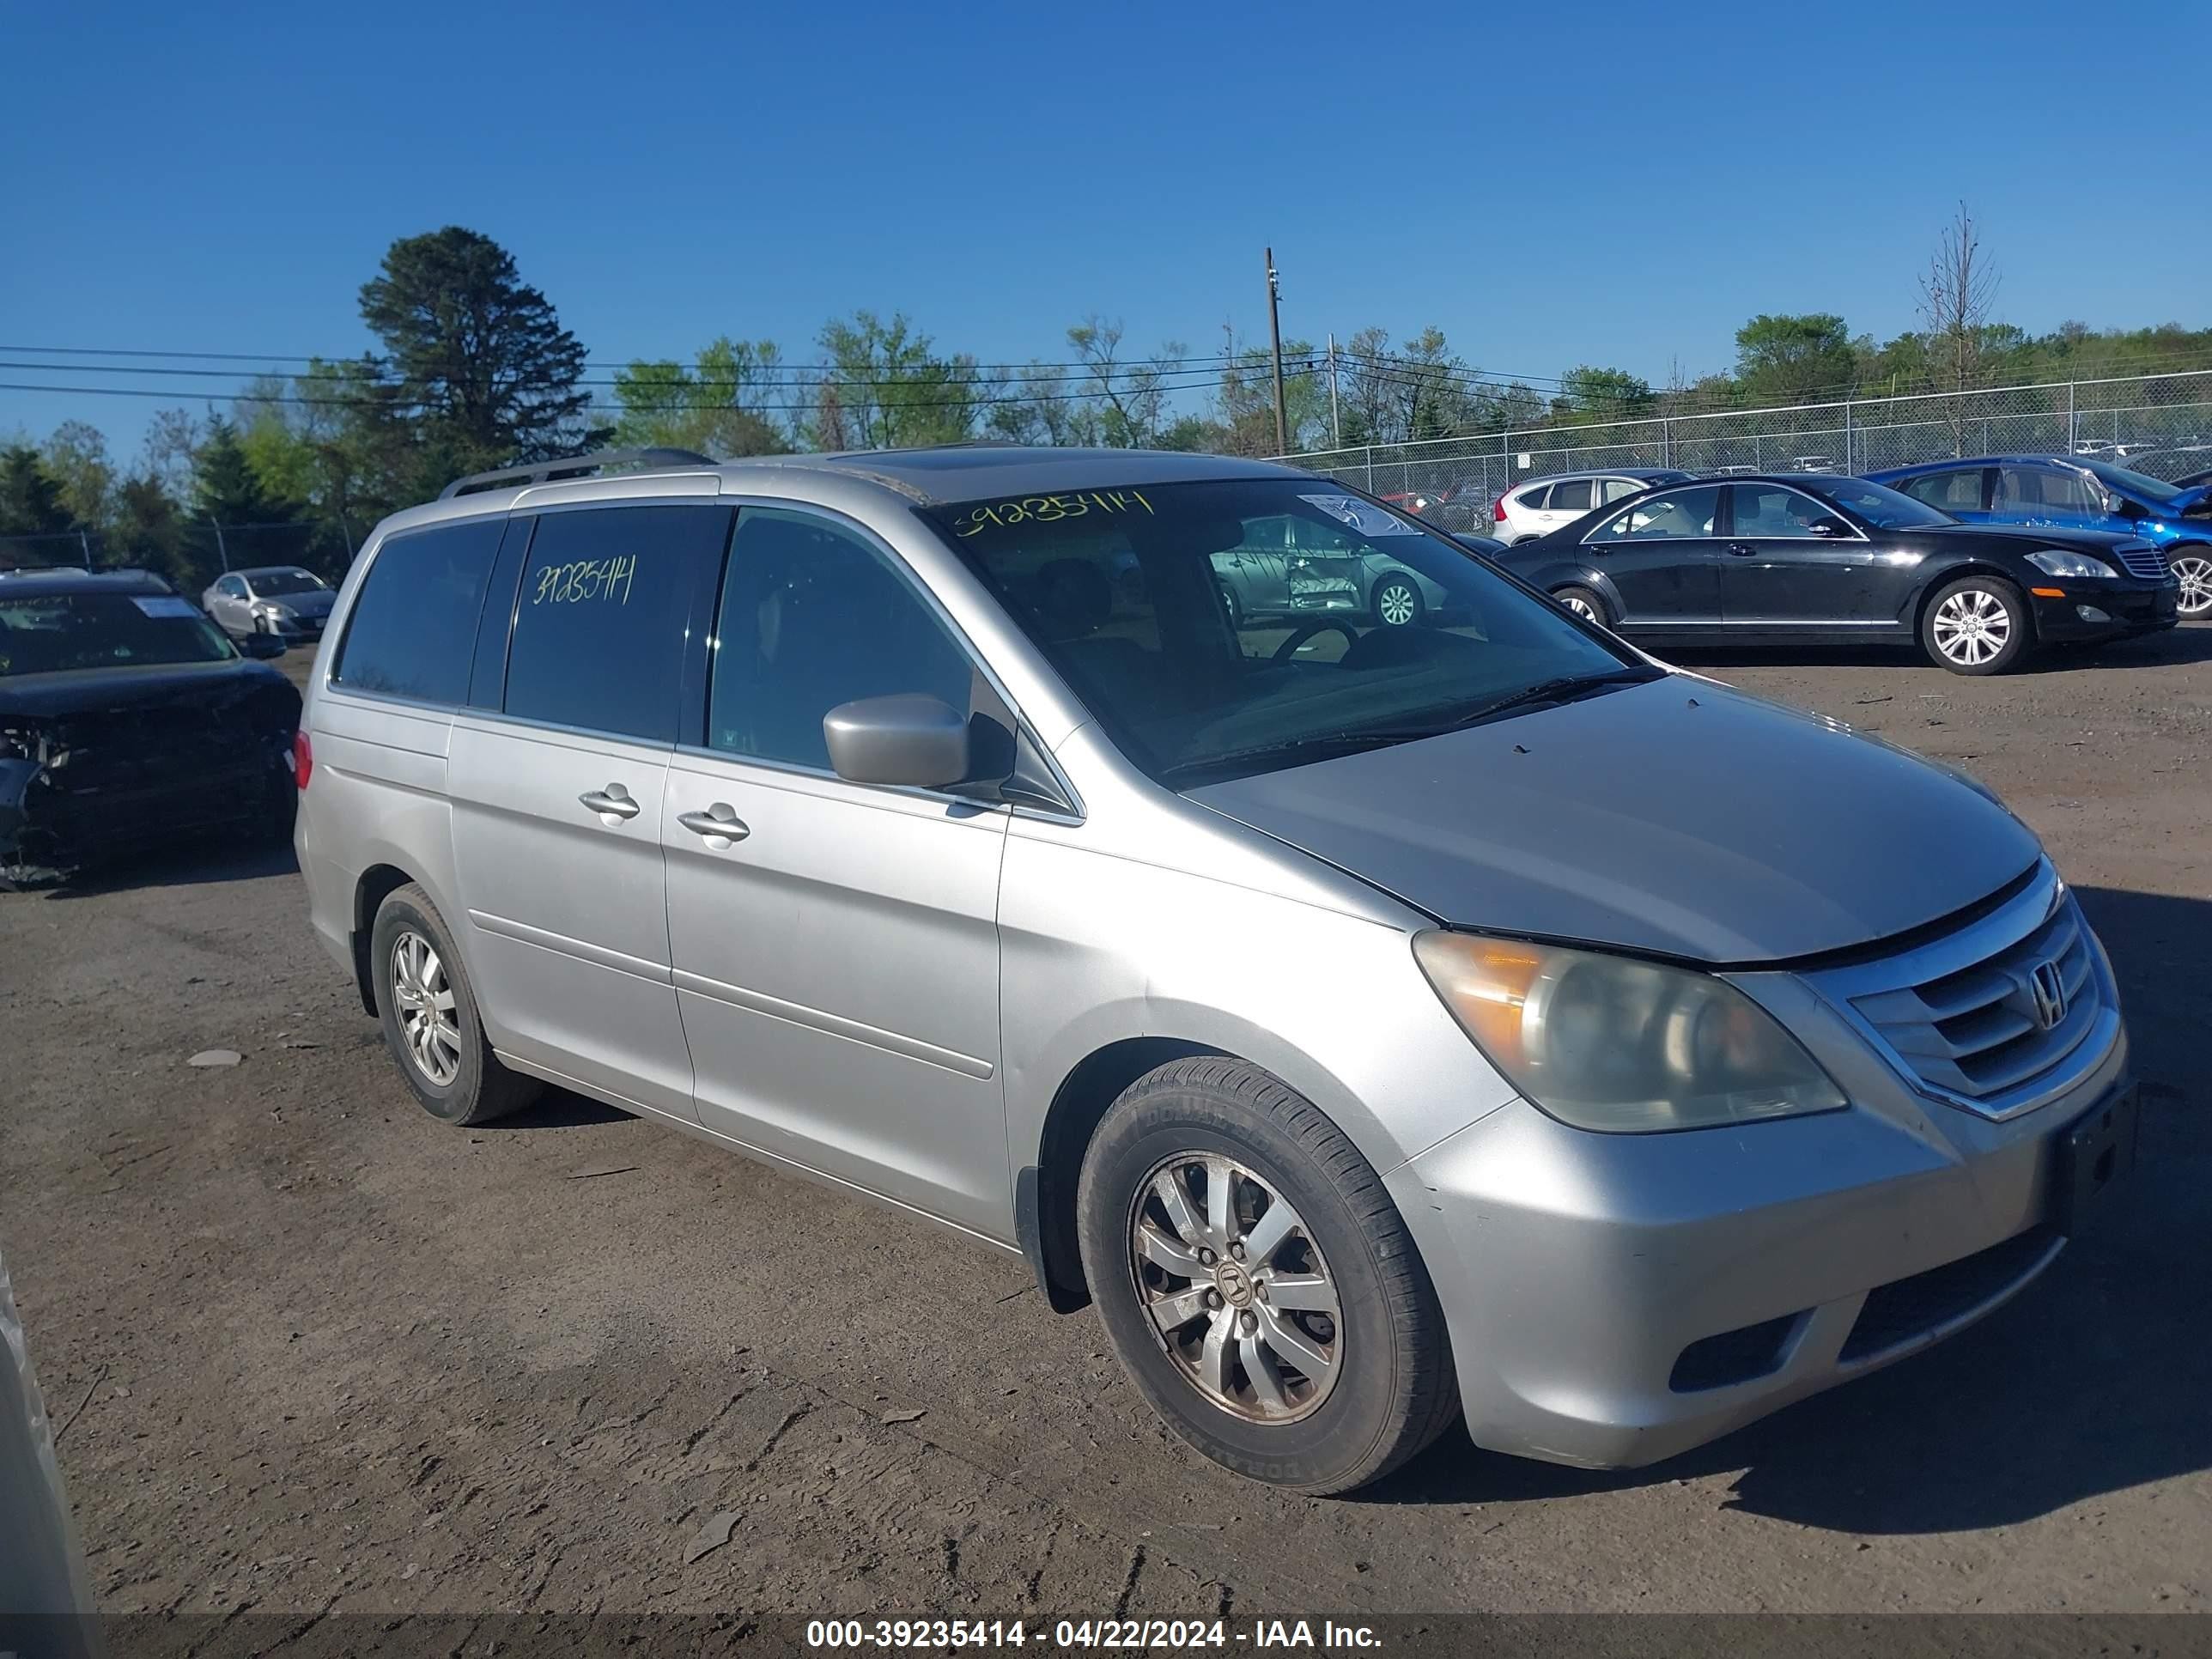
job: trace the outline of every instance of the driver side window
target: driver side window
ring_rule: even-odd
[[[1741,538],[1759,539],[1813,538],[1813,524],[1829,514],[1809,497],[1781,486],[1739,484],[1733,486],[1733,533]]]
[[[907,580],[872,548],[832,521],[798,511],[748,507],[742,512],[729,550],[709,694],[708,745],[725,752],[826,772],[831,770],[822,722],[830,710],[848,701],[901,693],[933,696],[965,715],[973,710],[975,672],[965,650]]]

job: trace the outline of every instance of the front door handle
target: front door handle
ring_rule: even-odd
[[[704,838],[709,846],[720,849],[750,836],[750,829],[726,803],[714,802],[705,811],[689,811],[678,815],[678,823]]]
[[[1756,556],[1758,551],[1757,548],[1741,543],[1732,543],[1728,545],[1727,551],[1732,556],[1741,557]]]
[[[637,817],[641,810],[640,804],[630,796],[625,787],[618,782],[611,782],[603,790],[588,791],[578,796],[579,803],[599,817],[610,827]]]

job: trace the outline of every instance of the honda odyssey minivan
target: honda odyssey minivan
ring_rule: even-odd
[[[2136,1101],[2112,970],[2073,897],[2028,830],[1972,781],[1840,726],[1669,670],[1412,519],[1343,485],[1279,465],[1194,455],[987,447],[714,463],[654,453],[634,472],[576,461],[472,478],[380,526],[346,581],[309,688],[297,753],[298,846],[315,933],[356,985],[416,1098],[447,1123],[483,1122],[555,1084],[834,1184],[1024,1259],[1055,1310],[1094,1304],[1134,1384],[1204,1454],[1258,1479],[1316,1493],[1355,1488],[1407,1459],[1461,1414],[1481,1446],[1585,1467],[1644,1465],[1929,1345],[2007,1299],[2047,1267],[2133,1157]],[[1226,602],[1213,557],[1289,518],[1418,575],[1442,598],[1400,625],[1364,612],[1241,616]]]

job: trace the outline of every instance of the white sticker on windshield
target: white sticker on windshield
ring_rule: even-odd
[[[1302,495],[1299,499],[1331,515],[1364,536],[1421,535],[1421,529],[1370,503],[1354,496],[1334,495]]]
[[[195,618],[201,613],[183,598],[164,596],[149,598],[134,598],[134,603],[143,614],[153,618]]]

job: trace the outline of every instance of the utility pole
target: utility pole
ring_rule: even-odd
[[[1273,356],[1275,422],[1279,455],[1289,453],[1286,408],[1279,315],[1279,283],[1270,246],[1265,252]]]
[[[228,557],[227,547],[221,524],[211,516],[210,521],[216,535],[222,572],[228,574],[230,568]]]
[[[1332,331],[1328,338],[1328,356],[1331,426],[1331,443],[1333,448],[1341,448],[1336,349]]]

